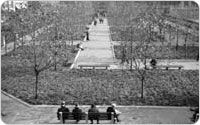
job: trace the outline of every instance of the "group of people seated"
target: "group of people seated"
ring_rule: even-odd
[[[95,106],[97,105],[91,104],[91,106],[89,110],[88,111],[88,118],[91,122],[92,125],[93,123],[93,121],[96,120],[98,125],[99,123],[99,111],[97,107]],[[119,115],[122,113],[116,109],[116,104],[113,103],[110,107],[107,108],[108,118],[109,119],[111,119],[111,113],[115,114],[114,115],[114,123],[116,122],[120,122],[119,117]],[[75,104],[75,106],[73,110],[72,111],[73,117],[75,121],[76,119],[76,123],[77,123],[81,120],[82,116],[82,111],[79,107],[78,104]],[[59,112],[62,112],[67,113],[71,111],[66,107],[65,102],[63,102],[62,101],[61,106],[58,110],[57,113],[57,117],[59,121],[61,118]],[[65,123],[65,119],[69,118],[68,117],[66,113],[65,116],[63,118],[63,123]]]

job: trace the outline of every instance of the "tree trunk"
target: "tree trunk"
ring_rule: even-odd
[[[7,35],[5,35],[5,43],[4,41],[5,45],[5,54],[7,54]]]
[[[57,59],[56,61],[57,51],[54,56],[54,69],[56,72],[57,68]]]
[[[132,72],[133,68],[133,56],[132,58],[133,54],[133,42],[132,33],[133,35],[132,31],[133,32],[131,27],[131,62],[130,69]]]
[[[144,77],[142,75],[141,83],[142,81],[141,88],[141,98],[143,98],[143,94],[144,84]]]
[[[187,56],[187,40],[188,34],[186,34],[185,39],[185,59]]]
[[[56,72],[57,68],[56,59],[55,60],[54,69]]]
[[[169,41],[171,41],[171,27],[169,30]]]
[[[22,48],[24,44],[24,35],[22,31]]]
[[[16,47],[16,42],[18,38],[16,33],[15,35],[14,43],[14,47],[13,51],[15,51]]]
[[[39,74],[36,70],[35,75],[36,80],[35,83],[35,99],[39,98],[38,97],[38,92],[37,94],[38,88],[38,80]]]
[[[71,34],[71,41],[72,39],[71,43],[71,47],[73,44],[73,34]]]
[[[177,35],[176,48],[176,52],[178,49],[178,28],[177,30]]]

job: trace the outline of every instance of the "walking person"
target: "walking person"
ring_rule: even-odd
[[[72,110],[73,116],[76,121],[77,124],[81,119],[82,117],[82,111],[78,106],[78,104],[75,104],[75,108]]]
[[[90,41],[89,40],[89,33],[90,32],[86,31],[86,40]]]
[[[98,25],[97,24],[96,18],[94,21],[94,26]]]
[[[88,117],[91,122],[91,124],[93,124],[93,120],[97,120],[97,124],[99,124],[99,111],[94,104],[92,104],[90,109],[88,111]]]

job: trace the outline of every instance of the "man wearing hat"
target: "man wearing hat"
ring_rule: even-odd
[[[114,103],[111,105],[112,106],[107,108],[107,112],[109,113],[108,118],[111,119],[111,113],[114,113],[114,124],[117,120],[117,122],[120,122],[119,118],[118,118],[121,113],[121,112],[116,109],[116,104]]]
[[[58,110],[57,112],[57,116],[58,120],[62,119],[60,117],[59,111],[60,112],[64,113],[63,112],[66,114],[63,114],[63,123],[65,123],[65,119],[68,118],[68,114],[66,113],[69,113],[69,109],[65,106],[65,102],[64,100],[61,104],[61,106]]]

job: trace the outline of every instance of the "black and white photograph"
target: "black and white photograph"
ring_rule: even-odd
[[[1,3],[1,123],[4,124],[108,124],[194,124],[198,122],[199,116],[199,6],[198,1],[136,1],[132,0],[128,1],[122,1],[118,0],[112,1],[59,1],[53,0],[49,1],[41,0],[37,1],[21,0],[6,0]]]

